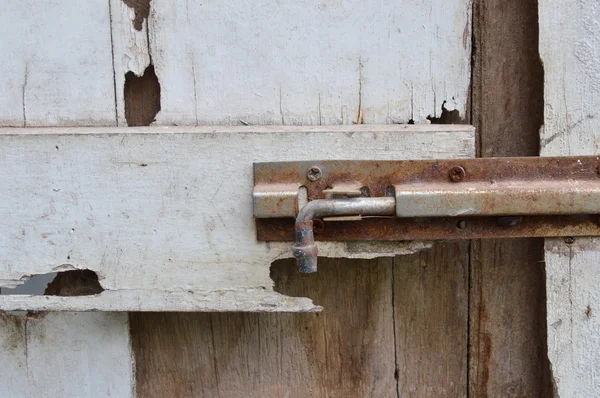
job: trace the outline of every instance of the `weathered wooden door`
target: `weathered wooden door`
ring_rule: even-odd
[[[339,147],[341,152],[369,158],[372,151],[405,158],[538,155],[539,129],[543,123],[542,154],[578,154],[576,136],[596,145],[591,131],[595,93],[596,8],[591,2],[559,5],[540,2],[541,39],[538,50],[538,5],[532,1],[396,1],[202,2],[151,0],[97,0],[74,4],[61,0],[39,3],[9,0],[0,15],[0,48],[6,56],[0,67],[0,126],[25,128],[45,126],[175,126],[234,125],[473,124],[477,130],[476,141],[455,135],[445,145],[438,139],[409,140],[392,149],[350,140]],[[546,339],[546,285],[548,289],[549,354],[558,391],[567,396],[598,393],[597,378],[584,370],[584,363],[593,363],[598,344],[589,336],[594,326],[593,252],[590,241],[547,242],[547,283],[542,239],[413,244],[404,256],[374,259],[324,259],[316,275],[299,275],[290,260],[276,260],[269,269],[274,292],[293,297],[310,297],[324,312],[308,313],[39,312],[22,315],[2,313],[0,329],[3,396],[231,397],[382,396],[550,396],[551,384]],[[60,296],[79,295],[78,303],[92,303],[98,281],[65,272],[48,287]],[[61,297],[35,297],[36,309],[61,307]],[[136,296],[140,307],[161,309],[162,297],[151,303]],[[291,298],[289,308],[313,309],[307,301]],[[233,310],[235,299],[223,307],[207,306],[211,310]],[[151,280],[142,263],[138,270],[140,280]],[[571,96],[565,87],[591,87]],[[235,154],[223,139],[223,157]],[[19,161],[18,154],[5,155],[0,161]],[[136,151],[115,141],[114,150]],[[326,157],[329,147],[321,147],[314,152]],[[4,300],[19,308],[19,298]],[[575,29],[578,15],[586,23]],[[564,58],[555,54],[573,48]],[[1,286],[16,285],[10,277]],[[589,76],[589,84],[574,76]],[[557,24],[571,34],[562,36]],[[265,309],[248,305],[245,310]],[[134,165],[146,169],[142,160]]]

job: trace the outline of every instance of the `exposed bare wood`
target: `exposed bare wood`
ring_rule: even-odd
[[[464,118],[469,84],[470,26],[470,2],[461,0],[442,2],[379,2],[354,1],[316,5],[298,2],[292,7],[274,3],[253,7],[232,2],[222,6],[190,2],[183,12],[184,4],[153,0],[148,21],[151,53],[161,86],[161,109],[156,124],[254,124],[423,123],[428,117],[439,118],[444,100],[454,120]],[[260,396],[394,396],[402,383],[408,387],[410,380],[394,381],[394,345],[389,336],[393,334],[388,305],[363,310],[364,300],[390,304],[391,275],[380,267],[389,267],[388,259],[368,262],[324,260],[320,263],[339,264],[341,274],[328,274],[328,280],[308,282],[317,291],[339,291],[335,296],[310,294],[326,311],[320,314],[237,315],[132,314],[132,330],[138,367],[138,390],[141,396],[234,396],[256,394]],[[446,281],[460,280],[465,275],[460,269],[446,268]],[[290,261],[277,279],[294,280],[295,267]],[[366,269],[371,274],[370,293],[362,289]],[[438,366],[439,357],[422,365],[422,372]],[[457,345],[455,354],[447,353],[446,360],[464,354],[464,345]],[[198,21],[221,21],[217,27]],[[178,345],[182,340],[196,349]],[[450,292],[453,287],[445,285],[442,292]],[[419,368],[419,362],[406,365]],[[465,369],[459,365],[458,375]]]
[[[473,242],[470,285],[470,354],[469,390],[472,397],[519,396],[546,396],[549,385],[546,350],[544,274],[542,246],[540,239],[522,240],[486,240]],[[474,0],[474,41],[472,111],[473,124],[478,128],[479,151],[481,156],[534,156],[538,154],[538,132],[543,120],[543,71],[538,52],[537,1]]]
[[[110,7],[108,0],[95,0],[67,3],[61,0],[37,1],[8,0],[3,2],[0,17],[0,50],[4,56],[0,69],[0,126],[115,126],[117,120],[115,95],[114,72],[112,60]],[[23,315],[0,313],[1,376],[0,396],[17,398],[78,397],[114,397],[133,398],[135,394],[133,380],[133,359],[129,345],[127,313],[62,313]],[[1,250],[5,253],[6,235],[2,234],[0,241]]]
[[[394,396],[396,392],[392,303],[392,259],[383,259],[374,261],[333,259],[322,259],[318,274],[299,274],[293,261],[285,260],[274,263],[271,271],[279,292],[294,296],[310,296],[326,309],[322,313],[306,314],[155,314],[135,313],[131,315],[131,329],[137,366],[137,389],[139,396],[151,398],[168,396],[187,397],[223,397],[256,396],[265,397]]]
[[[467,395],[468,309],[468,301],[469,243],[464,241],[457,243],[446,243],[436,245],[431,249],[407,256],[394,258],[394,310],[396,337],[396,352],[398,371],[398,391],[400,397],[459,397]]]

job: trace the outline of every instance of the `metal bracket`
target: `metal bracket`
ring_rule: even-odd
[[[600,236],[600,157],[591,157],[523,158],[491,158],[421,161],[333,161],[258,163],[254,165],[254,215],[256,219],[258,241],[297,241],[293,250],[302,272],[316,272],[317,250],[314,240],[343,241],[374,240],[382,241],[561,236]]]

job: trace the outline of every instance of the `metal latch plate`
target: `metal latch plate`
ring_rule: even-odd
[[[340,241],[371,240],[424,240],[547,236],[600,236],[600,228],[597,211],[600,207],[600,157],[522,158],[490,158],[418,161],[334,161],[259,163],[254,165],[255,190],[254,203],[258,239],[265,241],[294,241],[294,218],[298,210],[298,187],[305,187],[308,200],[325,199],[326,193],[339,186],[357,186],[370,197],[390,196],[390,190],[396,197],[397,217],[363,217],[360,222],[336,220],[315,223],[315,238],[319,240]],[[262,199],[269,190],[279,192],[277,198]]]

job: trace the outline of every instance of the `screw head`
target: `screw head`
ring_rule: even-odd
[[[565,243],[569,245],[574,243],[575,239],[572,237],[567,237],[564,239]]]
[[[465,177],[466,176],[466,172],[464,168],[460,166],[455,166],[450,169],[449,173],[449,177],[451,181],[456,182],[462,181]]]
[[[458,220],[456,224],[456,226],[458,229],[462,229],[466,228],[467,223],[466,222],[465,220]]]
[[[307,177],[310,181],[314,182],[319,180],[322,176],[322,172],[320,168],[316,166],[313,166],[308,169],[307,173]]]
[[[318,234],[324,231],[325,226],[324,222],[320,219],[314,219],[313,222],[313,232],[316,234]]]

